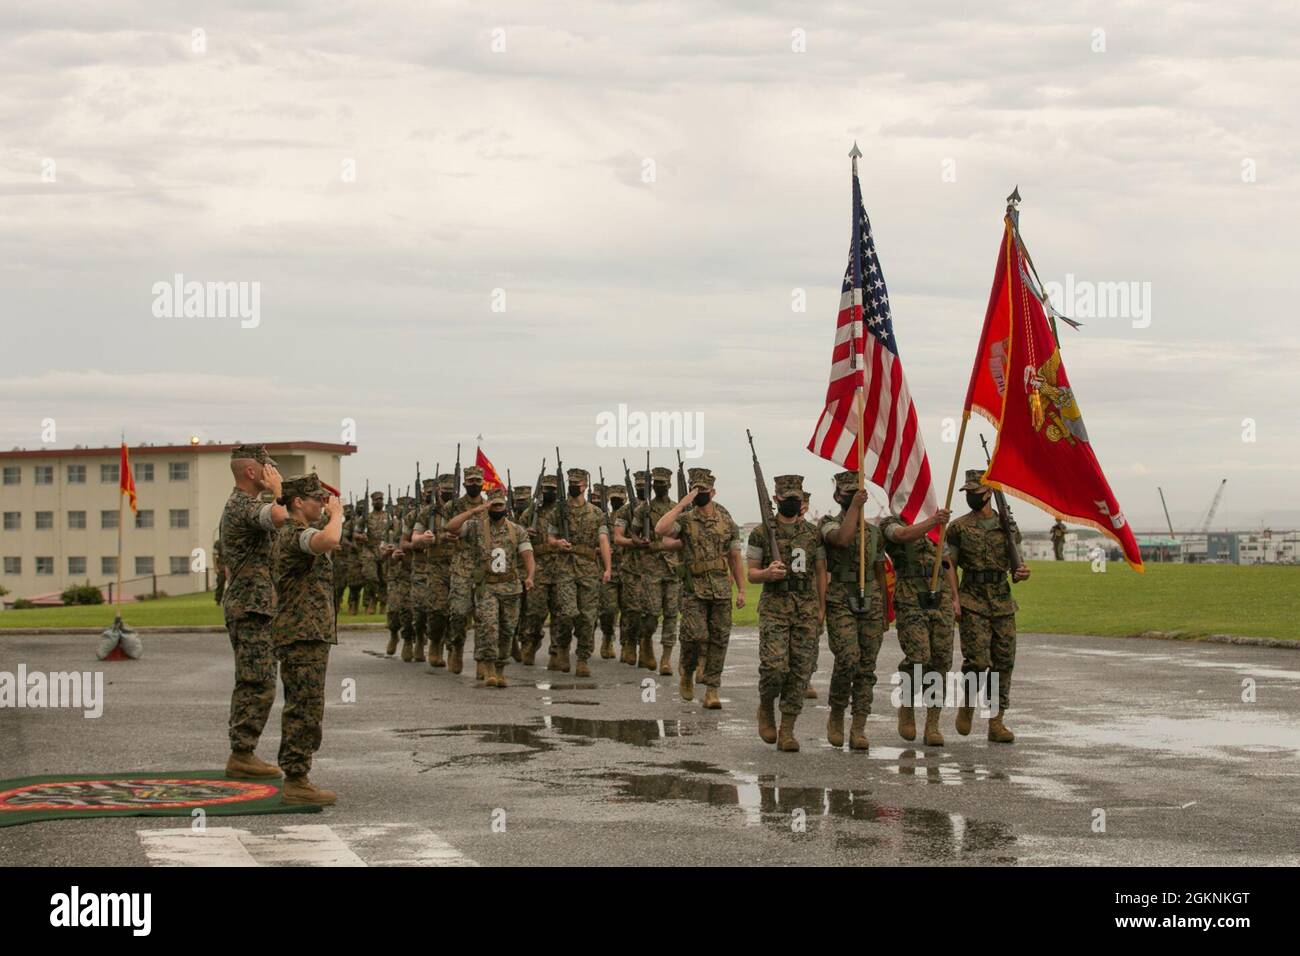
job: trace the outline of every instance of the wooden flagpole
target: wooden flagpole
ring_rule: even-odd
[[[856,362],[863,358],[857,349],[857,335],[858,307],[852,300],[852,296],[860,288],[861,276],[859,221],[857,215],[857,205],[855,201],[853,210],[854,222],[853,230],[854,244],[854,280],[851,290],[850,316],[850,337],[852,354]],[[864,463],[865,459],[865,361],[859,366],[860,378],[856,392],[859,405],[857,440],[857,456],[858,492],[865,491]],[[865,606],[866,582],[866,569],[865,562],[866,538],[865,507],[859,511],[858,545],[858,582],[860,599]],[[855,141],[850,153],[854,191],[858,191],[858,159],[862,154]]]

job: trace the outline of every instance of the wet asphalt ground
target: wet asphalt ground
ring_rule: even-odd
[[[733,635],[719,712],[680,700],[675,677],[663,677],[613,661],[594,659],[591,680],[512,664],[506,691],[475,682],[472,661],[460,676],[383,655],[383,632],[346,632],[330,659],[324,740],[312,779],[339,792],[339,804],[319,814],[212,818],[212,824],[265,835],[305,823],[341,834],[360,862],[377,862],[357,834],[417,833],[482,865],[1081,864],[1300,864],[1300,653],[1286,649],[1054,635],[1021,635],[1010,721],[1018,739],[1012,746],[987,743],[981,719],[970,737],[958,737],[945,710],[942,749],[909,744],[897,737],[888,676],[900,657],[892,631],[882,648],[868,754],[832,749],[824,738],[831,659],[824,642],[814,683],[819,692],[796,726],[803,751],[788,755],[762,743],[756,735],[757,635],[748,628]],[[103,717],[85,720],[79,711],[0,709],[0,776],[218,768],[224,766],[232,660],[225,634],[146,635],[143,660],[97,665],[89,636],[0,636],[0,670],[57,671],[103,668],[107,687]],[[138,831],[190,827],[186,817],[55,821],[0,829],[0,859],[7,865],[144,865],[152,860]],[[281,707],[278,701],[258,754],[274,761]],[[345,679],[355,681],[356,703],[340,702]]]

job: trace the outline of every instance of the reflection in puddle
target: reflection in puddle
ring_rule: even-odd
[[[692,732],[675,720],[619,719],[600,720],[558,715],[547,715],[524,722],[507,724],[489,723],[467,723],[435,728],[401,728],[391,731],[402,738],[412,740],[439,738],[472,737],[483,743],[520,745],[523,750],[481,754],[466,754],[449,757],[449,761],[481,760],[491,762],[525,761],[538,754],[555,749],[559,742],[551,734],[580,738],[569,742],[584,746],[601,739],[637,746],[648,746],[662,739],[688,735]]]

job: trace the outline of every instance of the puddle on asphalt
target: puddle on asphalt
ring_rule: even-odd
[[[1075,746],[1153,750],[1181,756],[1198,756],[1222,759],[1247,759],[1247,755],[1294,757],[1300,750],[1300,728],[1274,712],[1254,714],[1224,710],[1211,717],[1179,718],[1148,716],[1125,718],[1098,724],[1086,721],[1049,724],[1045,732],[1057,742]]]
[[[559,742],[554,735],[579,738],[570,742],[583,747],[601,739],[637,746],[648,746],[662,739],[688,736],[693,732],[675,720],[621,719],[602,720],[558,715],[546,715],[521,723],[506,724],[486,723],[469,723],[433,728],[401,728],[391,731],[400,737],[410,740],[437,738],[472,737],[482,743],[519,745],[525,749],[498,753],[454,755],[448,761],[516,762],[529,759],[538,754],[555,749]]]
[[[872,832],[836,833],[836,848],[848,850],[892,848],[906,857],[931,861],[959,859],[965,855],[995,853],[1013,848],[1016,838],[1008,824],[977,821],[933,809],[900,807],[873,800],[868,789],[851,790],[781,785],[770,777],[710,769],[710,773],[725,773],[724,779],[702,779],[682,772],[641,774],[622,771],[602,771],[584,776],[613,786],[616,799],[641,802],[680,800],[733,809],[743,816],[745,826],[760,826],[778,832],[798,833],[801,826],[813,831],[819,822],[854,821],[872,825]],[[1015,857],[999,856],[997,862],[1015,862]]]

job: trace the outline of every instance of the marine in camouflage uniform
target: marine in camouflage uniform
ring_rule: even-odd
[[[365,589],[365,577],[362,570],[363,552],[362,540],[358,533],[362,530],[362,516],[354,509],[351,517],[345,520],[343,536],[345,577],[347,584],[347,614],[355,616],[363,605],[361,600]]]
[[[772,553],[767,527],[761,523],[750,532],[747,549],[748,581],[764,585],[758,607],[760,638],[758,730],[762,740],[787,753],[801,749],[794,735],[795,723],[803,707],[807,685],[816,664],[821,626],[825,611],[826,555],[818,529],[801,517],[804,501],[801,475],[781,475],[774,480],[777,515],[774,529],[778,553]],[[779,699],[781,715],[779,730],[774,721],[773,705]]]
[[[413,509],[413,500],[407,496],[399,496],[395,509],[389,516],[389,525],[379,552],[385,568],[384,576],[387,583],[387,624],[390,634],[387,653],[392,655],[401,639],[401,661],[410,662],[424,659],[424,637],[415,631],[412,597],[412,553],[402,547],[402,533],[404,520]]]
[[[602,637],[600,654],[603,659],[611,659],[615,656],[613,646],[618,620],[620,594],[619,583],[619,568],[622,550],[613,546],[611,534],[611,573],[608,581],[602,582],[600,589],[600,603],[598,621]],[[610,502],[616,498],[613,493],[620,489],[597,483],[589,499],[606,515],[607,525],[612,524]],[[623,503],[623,494],[617,494],[618,507],[611,509],[616,513]]]
[[[619,551],[621,624],[619,637],[621,646],[620,660],[627,665],[654,668],[653,651],[643,639],[648,602],[644,572],[645,564],[644,557],[649,548],[649,541],[645,538],[644,519],[638,523],[633,516],[646,500],[648,475],[646,471],[636,471],[633,477],[633,490],[638,500],[626,503],[611,516],[614,546]]]
[[[857,472],[847,471],[836,474],[834,498],[841,507],[841,513],[822,517],[818,529],[826,548],[828,574],[826,612],[828,643],[834,659],[829,692],[828,743],[841,748],[844,742],[843,724],[845,708],[851,706],[850,750],[869,750],[866,728],[877,680],[876,665],[885,627],[885,597],[886,593],[884,551],[880,530],[873,524],[860,522],[867,495],[859,490]],[[865,527],[865,598],[858,588],[859,563],[864,557],[859,526]]]
[[[254,752],[275,699],[277,669],[270,626],[276,612],[276,595],[271,570],[271,544],[275,529],[286,521],[287,511],[273,503],[282,486],[273,461],[262,445],[240,445],[233,448],[230,461],[236,484],[224,507],[219,526],[220,550],[230,574],[223,596],[223,614],[235,660],[235,685],[232,693],[229,721],[231,753],[226,770],[228,776],[247,778],[279,775],[276,767],[256,757]]]
[[[927,535],[933,529],[943,527],[948,523],[949,513],[942,508],[927,520],[908,525],[895,515],[885,518],[880,525],[886,551],[893,565],[896,578],[893,598],[897,633],[903,658],[899,665],[900,689],[905,703],[899,706],[898,731],[903,740],[914,741],[917,733],[913,706],[918,691],[927,709],[923,741],[928,746],[944,746],[944,739],[939,727],[948,672],[952,665],[953,645],[955,577],[950,550],[945,544],[937,596],[931,597],[930,591],[936,548]]]
[[[571,620],[577,613],[576,596],[571,563],[561,560],[560,550],[549,543],[548,527],[553,525],[559,490],[556,475],[550,474],[542,477],[540,499],[535,497],[522,516],[521,523],[528,531],[536,561],[535,586],[528,594],[528,617],[522,653],[524,664],[532,664],[540,647],[545,619],[550,616],[550,651],[547,669],[570,671],[566,652],[562,660],[559,650],[559,636],[564,622]]]
[[[285,694],[278,762],[286,777],[281,802],[289,804],[333,805],[336,794],[313,786],[308,777],[314,755],[321,745],[327,663],[331,646],[337,643],[333,569],[331,555],[341,535],[342,505],[324,489],[315,473],[286,479],[280,499],[290,506],[290,517],[275,535],[271,561],[279,605],[271,630]],[[329,520],[323,530],[312,526],[324,511]]]
[[[688,482],[692,495],[676,503],[658,522],[655,531],[682,543],[686,577],[683,591],[680,632],[682,650],[679,668],[679,690],[684,701],[693,699],[695,672],[698,659],[704,655],[705,663],[701,680],[706,688],[703,706],[709,709],[721,709],[721,701],[718,695],[731,631],[732,587],[735,582],[735,607],[744,607],[745,592],[740,531],[727,510],[713,499],[715,478],[707,468],[690,468]]]
[[[991,506],[991,490],[983,484],[983,470],[968,470],[962,489],[972,510],[949,524],[945,538],[957,567],[961,572],[957,608],[960,630],[963,682],[967,704],[972,698],[971,682],[991,673],[997,680],[998,708],[987,724],[989,741],[1012,743],[1015,735],[1005,726],[1005,714],[1010,704],[1010,689],[1016,649],[1016,614],[1018,606],[1011,594],[1008,573],[1017,581],[1029,578],[1027,566],[1012,570],[1005,536],[998,516]],[[956,723],[959,734],[969,734],[974,706],[959,706]],[[1021,534],[1011,520],[1011,530],[1018,543]]]
[[[390,518],[384,507],[384,492],[376,491],[371,493],[370,509],[362,518],[354,523],[353,536],[358,572],[362,587],[362,606],[365,614],[375,614],[384,602],[383,564],[379,551],[389,529]]]
[[[347,550],[350,546],[348,537],[353,510],[351,504],[344,504],[343,513],[340,545],[332,552],[331,557],[334,579],[334,602],[336,615],[344,604],[344,593],[347,588],[348,567]]]
[[[672,675],[672,655],[678,636],[681,599],[681,563],[678,551],[664,547],[662,536],[652,532],[649,547],[639,553],[641,595],[643,599],[638,646],[638,665],[652,670],[658,667],[659,674]],[[669,494],[673,473],[667,467],[654,467],[651,474],[653,496],[649,504],[651,529],[675,504]],[[632,518],[632,528],[636,531],[644,526],[643,514],[647,506],[644,502],[637,506]],[[662,619],[661,643],[662,655],[656,666],[653,636]]]
[[[1055,561],[1064,561],[1064,551],[1067,529],[1063,522],[1058,519],[1050,529],[1050,533],[1054,554]]]
[[[214,600],[217,605],[222,605],[226,581],[226,569],[221,560],[220,545],[220,533],[219,527],[212,548],[212,564],[215,576],[214,593]]]
[[[404,519],[402,542],[412,552],[411,591],[413,630],[426,644],[425,661],[433,668],[445,667],[443,648],[447,632],[450,579],[451,543],[443,535],[445,520],[441,506],[453,499],[454,477],[451,473],[423,480],[420,505]]]
[[[511,658],[512,643],[519,624],[520,598],[525,589],[532,587],[534,570],[532,546],[524,529],[509,518],[505,491],[498,487],[487,493],[482,503],[459,513],[447,523],[447,532],[458,534],[469,558],[475,604],[475,659],[484,668],[486,686],[506,688],[505,669]]]
[[[474,611],[472,556],[464,542],[458,539],[452,543],[449,586],[447,642],[448,649],[447,666],[451,673],[458,674],[462,671],[464,646],[471,617]],[[443,506],[443,515],[448,520],[485,502],[482,495],[483,477],[482,469],[476,466],[467,466],[462,473],[466,493]],[[476,671],[476,677],[481,679],[485,677],[480,666]]]
[[[610,551],[606,512],[583,498],[591,476],[584,469],[570,468],[567,473],[567,529],[559,528],[559,509],[551,512],[547,526],[548,544],[559,549],[558,565],[563,571],[563,577],[573,582],[574,612],[570,618],[559,620],[558,635],[553,625],[558,642],[557,669],[567,672],[570,643],[575,645],[574,676],[590,677],[588,661],[594,649],[594,634],[600,609],[601,588],[610,576]]]

